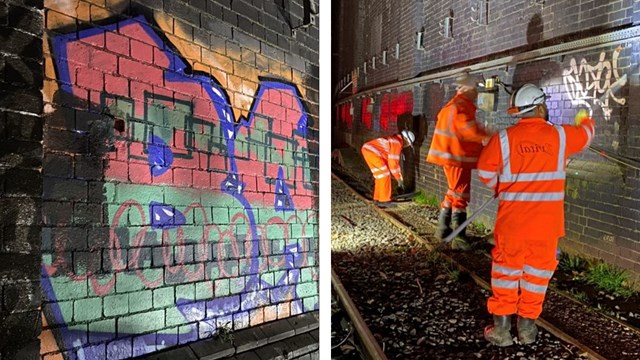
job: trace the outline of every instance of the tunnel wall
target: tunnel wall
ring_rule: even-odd
[[[570,0],[550,1],[538,0],[495,1],[475,0],[456,0],[445,2],[418,0],[377,0],[359,1],[342,1],[334,7],[341,13],[337,25],[341,39],[338,51],[341,59],[335,63],[334,71],[340,79],[357,72],[357,88],[362,89],[389,82],[411,78],[421,73],[445,67],[456,67],[486,59],[504,56],[584,37],[590,34],[599,34],[631,25],[638,21],[640,4],[633,0],[598,1],[590,0],[577,2]],[[450,37],[444,37],[445,18],[451,18]],[[423,32],[422,49],[418,49],[417,32]],[[387,65],[382,65],[382,52],[387,51]],[[399,57],[395,57],[395,46],[399,44]],[[374,55],[376,59],[375,70],[372,61]],[[364,62],[368,63],[365,75]]]
[[[293,35],[290,28],[303,25],[304,2],[234,1],[91,1],[45,1],[44,155],[43,160],[41,263],[44,320],[42,350],[44,358],[111,359],[132,357],[212,336],[221,330],[232,331],[318,309],[318,296],[318,26],[301,26]]]
[[[486,78],[496,76],[503,82],[517,86],[530,82],[540,85],[549,96],[550,121],[559,124],[571,123],[578,109],[587,107],[596,121],[596,135],[592,144],[597,151],[586,150],[575,157],[568,166],[565,205],[567,235],[560,243],[564,249],[604,260],[627,269],[636,281],[640,279],[640,142],[640,109],[634,100],[638,95],[638,50],[640,44],[634,35],[616,42],[616,33],[637,32],[638,4],[632,1],[584,1],[577,5],[571,1],[546,2],[545,6],[533,5],[534,1],[490,2],[488,25],[481,25],[471,20],[473,8],[483,1],[452,1],[446,6],[424,1],[402,1],[402,6],[393,7],[389,1],[373,1],[361,7],[342,7],[341,24],[351,18],[383,18],[378,23],[365,21],[361,25],[362,32],[345,34],[347,42],[362,42],[363,48],[353,53],[347,48],[340,48],[339,81],[354,81],[357,85],[338,95],[335,107],[336,124],[333,130],[334,138],[346,139],[349,146],[358,148],[368,139],[408,128],[419,132],[418,140],[424,142],[417,148],[416,186],[440,201],[446,190],[446,179],[440,167],[425,163],[438,111],[455,93],[451,73],[473,66],[480,70],[473,72]],[[478,122],[493,130],[505,128],[516,122],[506,114],[508,94],[501,89],[494,99],[494,106],[477,112]],[[383,34],[381,48],[395,46],[396,38],[389,42],[387,34],[392,33],[412,39],[412,48],[400,44],[400,59],[392,59],[387,66],[380,66],[380,54],[372,50],[370,36]],[[414,118],[422,116],[425,121],[407,124],[406,117],[394,113],[385,119],[383,110],[384,98],[401,99],[403,111]],[[476,209],[492,195],[474,175],[470,212]],[[436,27],[450,8],[454,12],[453,38],[444,38]],[[478,219],[490,229],[493,225],[497,203]],[[626,74],[629,81],[618,92],[608,92],[612,84]],[[417,31],[425,31],[424,50],[414,48]],[[573,48],[563,49],[562,44],[584,39],[598,39]],[[418,14],[403,14],[408,5],[420,4]],[[412,83],[405,80],[424,75],[430,76],[428,81]],[[490,64],[505,58],[509,58],[496,67]],[[373,55],[377,55],[375,70],[371,68]],[[416,21],[401,22],[407,15]],[[363,62],[368,60],[368,67],[365,75]],[[354,71],[348,64],[360,67]],[[359,8],[358,14],[348,13]]]

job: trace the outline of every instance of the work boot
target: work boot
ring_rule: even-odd
[[[385,209],[388,208],[393,208],[397,207],[397,204],[394,202],[389,202],[391,201],[386,202],[374,201],[374,203],[377,207]]]
[[[434,235],[438,240],[442,240],[448,236],[452,231],[450,227],[451,221],[452,211],[451,213],[451,208],[441,208],[440,213],[438,219],[438,226]]]
[[[494,323],[495,324],[487,326],[484,330],[484,336],[486,340],[497,346],[504,347],[512,345],[513,341],[512,337],[510,333],[511,325],[511,316],[507,315],[493,315]]]
[[[451,245],[452,249],[463,250],[470,250],[469,240],[466,234],[466,228],[462,229],[455,239],[453,239]],[[452,215],[451,225],[452,229],[455,229],[467,220],[467,212],[453,212]]]
[[[520,343],[524,345],[531,344],[535,342],[538,331],[537,327],[535,324],[535,319],[531,319],[525,318],[518,316],[517,323],[518,336]]]

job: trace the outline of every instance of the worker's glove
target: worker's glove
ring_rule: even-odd
[[[402,178],[398,180],[398,186],[401,190],[403,193],[405,189],[403,178],[402,180]]]
[[[589,117],[589,115],[586,109],[582,109],[580,110],[579,110],[575,117],[574,125],[579,126],[585,118]]]

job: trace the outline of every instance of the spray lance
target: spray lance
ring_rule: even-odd
[[[497,198],[495,193],[491,198],[484,203],[470,216],[461,224],[452,231],[447,237],[443,239],[443,243],[449,243],[479,215],[486,208]]]

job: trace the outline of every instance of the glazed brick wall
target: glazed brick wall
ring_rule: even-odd
[[[623,160],[632,166],[624,166],[595,152],[586,150],[575,156],[567,169],[567,184],[565,197],[566,235],[561,243],[561,247],[578,251],[591,257],[600,258],[629,270],[636,281],[640,272],[639,242],[640,228],[640,215],[636,205],[640,199],[638,181],[640,174],[634,161]],[[495,71],[483,73],[485,77],[499,75],[506,83],[522,84],[528,82],[540,83],[551,97],[547,102],[550,110],[550,118],[557,123],[570,123],[580,105],[567,100],[568,91],[563,82],[563,70],[567,70],[571,57],[579,61],[584,58],[591,64],[597,63],[603,53],[610,60],[617,47],[603,47],[597,49],[518,65],[508,71]],[[632,159],[638,159],[639,109],[631,100],[638,90],[637,79],[619,91],[618,97],[627,99],[624,104],[618,104],[609,99],[611,113],[608,119],[595,105],[596,136],[592,144],[605,150],[605,154],[617,154]],[[425,162],[438,111],[454,93],[452,85],[429,84],[425,88],[430,97],[426,102],[425,114],[429,131],[420,152],[420,171],[419,186],[439,198],[446,190],[446,180],[441,169]],[[510,126],[515,121],[505,114],[509,96],[501,91],[496,112],[477,111],[478,121],[496,130]],[[637,63],[635,52],[640,44],[632,41],[624,44],[618,59],[620,77],[628,69],[630,64]],[[474,178],[471,208],[478,207],[491,196],[487,188]],[[478,220],[486,224],[493,224],[497,203]],[[579,77],[584,81],[584,74]]]
[[[40,343],[37,338],[40,332],[40,250],[42,173],[42,90],[43,80],[42,27],[43,21],[41,1],[3,1],[0,5],[0,102],[0,359],[38,359]]]
[[[355,110],[352,129],[345,129],[338,120],[335,133],[347,132],[354,148],[371,138],[392,133],[396,130],[381,131],[378,124],[380,108],[374,106],[373,123],[370,129],[363,125],[358,112],[363,96],[380,96],[375,92],[367,92],[366,88],[419,74],[466,67],[511,54],[515,59],[512,64],[481,73],[485,78],[497,76],[503,81],[518,86],[528,82],[539,84],[549,95],[550,118],[557,123],[570,123],[579,107],[591,107],[596,122],[596,136],[592,145],[604,151],[604,155],[614,155],[629,165],[624,165],[593,151],[586,150],[576,156],[568,166],[565,205],[566,235],[560,243],[563,249],[602,259],[628,270],[634,281],[640,278],[640,214],[637,209],[640,198],[638,162],[631,160],[640,158],[638,146],[640,110],[634,99],[638,90],[638,41],[630,40],[612,45],[601,45],[592,49],[561,53],[534,61],[517,61],[519,53],[584,37],[602,34],[622,28],[636,26],[639,6],[633,1],[583,2],[579,5],[564,1],[549,3],[544,6],[528,6],[529,2],[490,2],[490,25],[480,26],[470,21],[472,2],[457,1],[446,5],[434,2],[423,2],[426,30],[429,35],[425,41],[426,50],[401,52],[401,63],[421,64],[408,73],[394,77],[371,72],[367,86],[360,87],[362,94],[351,99]],[[427,122],[417,127],[426,130],[424,142],[417,152],[417,187],[440,199],[446,191],[446,180],[441,169],[425,162],[439,110],[456,93],[450,77],[420,84],[420,90],[414,89],[413,115],[423,115]],[[477,111],[478,121],[495,131],[509,126],[516,121],[506,114],[508,94],[501,90],[497,99],[496,111]],[[454,40],[435,36],[437,24],[450,8],[454,10]],[[487,201],[492,193],[473,176],[471,211]],[[630,81],[613,97],[609,96],[602,108],[592,99],[602,97],[608,86],[626,73]],[[495,202],[478,220],[489,227],[493,224],[497,206]],[[407,86],[388,89],[382,92],[400,93],[409,90]],[[576,84],[587,90],[581,95]],[[347,51],[342,56],[352,57]]]
[[[304,1],[277,2],[258,0],[169,0],[159,1],[77,0],[45,2],[45,85],[44,162],[41,182],[29,191],[42,192],[42,254],[36,267],[43,269],[44,319],[42,354],[44,359],[65,358],[110,359],[132,357],[212,336],[221,328],[236,330],[318,308],[318,103],[319,77],[317,24],[299,28],[293,36],[291,28],[303,25]]]
[[[489,21],[486,26],[470,21],[478,15],[471,10],[485,1],[477,0],[435,1],[413,0],[402,0],[398,1],[380,0],[367,1],[361,0],[356,2],[341,1],[342,6],[340,35],[348,39],[340,50],[335,67],[339,80],[358,66],[362,70],[364,61],[369,61],[368,68],[370,70],[372,56],[377,55],[380,62],[381,53],[375,53],[367,46],[374,27],[382,25],[382,49],[395,50],[395,43],[400,43],[400,60],[391,60],[389,66],[377,66],[377,70],[367,72],[366,77],[361,73],[359,84],[361,90],[392,81],[411,78],[419,74],[448,66],[463,66],[471,61],[475,63],[502,56],[509,53],[540,47],[540,43],[556,43],[590,34],[604,33],[610,30],[630,25],[638,21],[640,14],[640,4],[632,0],[602,1],[593,0],[577,2],[569,0],[546,2],[542,7],[529,0],[489,2]],[[440,24],[449,13],[453,13],[453,38],[445,38],[438,33],[442,31]],[[416,49],[416,35],[417,31],[424,31],[423,50]],[[362,23],[355,33],[350,27],[355,18]],[[377,16],[382,16],[382,22],[376,22]],[[358,46],[355,52],[350,44]]]

